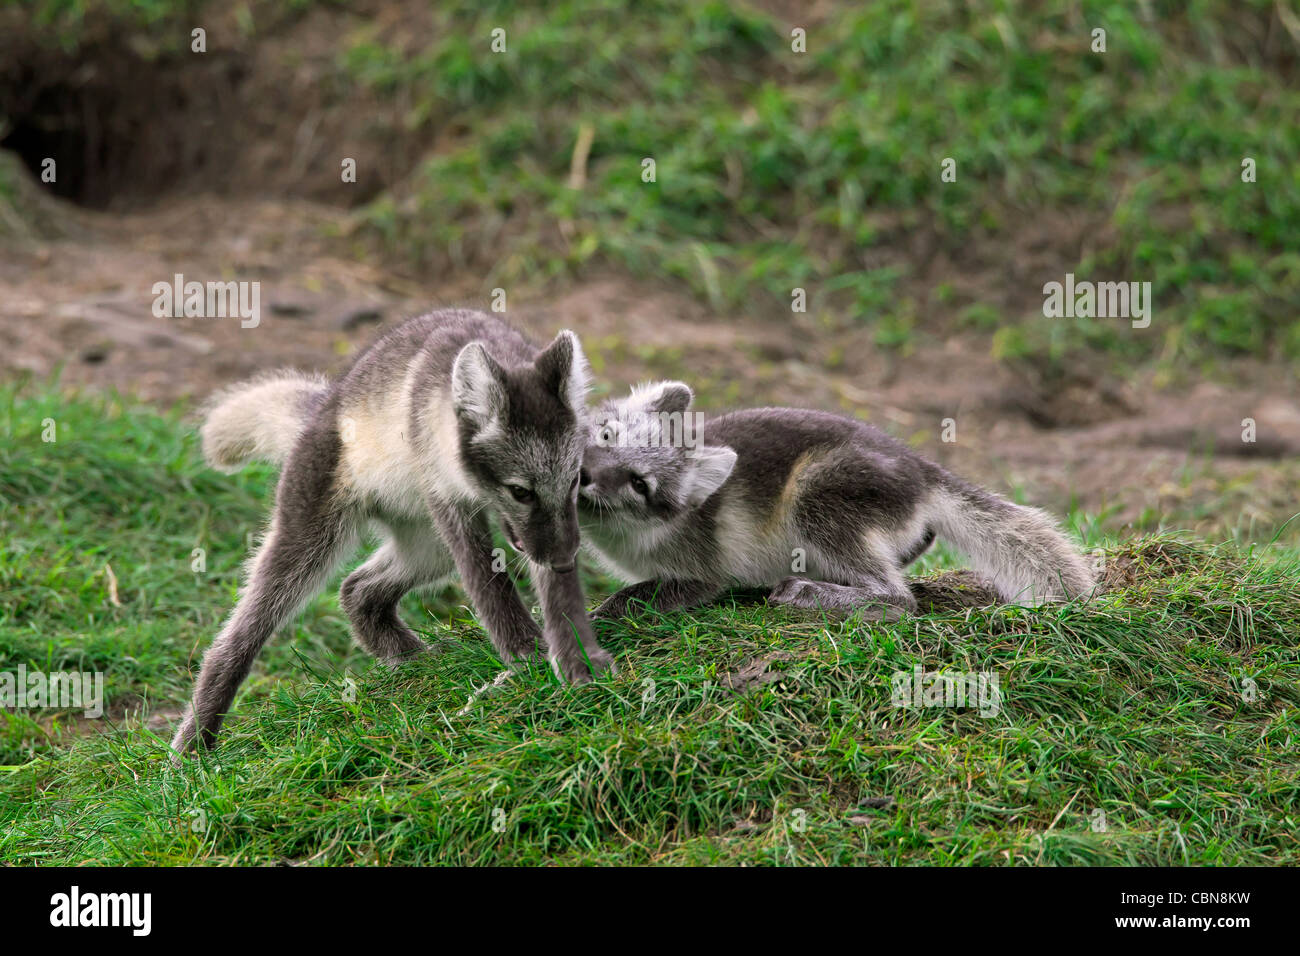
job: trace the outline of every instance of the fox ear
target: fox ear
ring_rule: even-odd
[[[703,504],[712,494],[718,490],[731,474],[737,461],[737,454],[732,448],[725,446],[705,446],[689,458],[693,463],[690,481],[687,490],[686,507],[695,508]]]
[[[578,416],[586,409],[587,394],[590,387],[590,369],[576,334],[568,330],[562,330],[550,345],[535,358],[534,366],[548,388],[558,397]]]
[[[679,414],[685,414],[691,406],[694,397],[692,389],[684,383],[677,381],[665,381],[652,386],[652,394],[648,403],[651,410],[658,413]]]
[[[452,371],[452,398],[457,415],[466,417],[480,427],[485,427],[504,413],[507,401],[504,372],[500,365],[491,357],[480,342],[470,342],[461,349],[455,360]]]

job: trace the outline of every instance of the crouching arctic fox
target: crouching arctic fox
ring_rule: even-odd
[[[918,608],[902,570],[939,538],[959,549],[1006,602],[1032,604],[1086,597],[1095,583],[1089,565],[1044,512],[1015,504],[963,481],[870,425],[825,412],[780,408],[747,409],[706,421],[690,412],[694,393],[679,381],[637,387],[626,399],[607,401],[592,419],[592,438],[585,455],[578,503],[584,546],[616,577],[636,583],[616,593],[595,611],[597,617],[621,616],[634,599],[665,611],[705,603],[730,587],[771,587],[770,601],[802,607],[829,609],[873,608],[883,617]]]

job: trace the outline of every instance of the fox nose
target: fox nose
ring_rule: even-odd
[[[553,562],[551,565],[551,570],[556,573],[565,574],[573,572],[576,566],[575,562],[571,561],[567,563]]]
[[[584,466],[580,470],[579,482],[582,487],[586,487],[592,483],[592,478],[590,473]]]

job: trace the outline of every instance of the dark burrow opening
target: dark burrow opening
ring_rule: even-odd
[[[183,180],[200,172],[212,159],[208,145],[214,133],[219,133],[221,116],[239,76],[237,64],[221,58],[143,59],[124,45],[106,45],[72,56],[38,47],[5,57],[0,70],[0,148],[14,152],[44,189],[84,207],[99,209],[142,203],[176,188]]]

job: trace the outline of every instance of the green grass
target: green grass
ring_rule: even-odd
[[[998,608],[929,614],[885,626],[741,605],[598,625],[622,668],[618,677],[573,691],[542,669],[530,670],[460,713],[472,691],[500,670],[487,642],[452,592],[428,603],[409,599],[405,615],[444,651],[395,671],[375,667],[351,646],[333,596],[323,597],[263,654],[216,751],[175,771],[166,759],[166,727],[152,733],[136,712],[171,714],[189,693],[188,670],[231,605],[246,534],[259,526],[272,477],[263,469],[228,478],[203,469],[178,411],[166,414],[41,386],[0,392],[0,669],[104,670],[111,718],[85,722],[57,712],[0,712],[0,863],[626,863],[1223,864],[1300,863],[1298,556],[1157,537],[1109,549],[1129,585],[1087,604],[1040,609]],[[891,707],[890,677],[919,664],[928,670],[997,673],[1003,702],[990,719],[968,709]],[[779,652],[784,678],[737,695],[722,689],[723,676],[750,659]],[[112,606],[103,565],[113,566],[122,606]],[[207,571],[190,570],[192,548],[206,548]],[[57,442],[40,441],[45,419],[57,422]],[[868,798],[893,798],[888,806],[856,810]]]
[[[1026,223],[1067,217],[1089,221],[1081,256],[1059,236],[1061,264],[1002,292],[1003,353],[1065,364],[1082,350],[1174,363],[1232,354],[1300,356],[1292,305],[1300,295],[1300,172],[1292,160],[1300,146],[1300,96],[1285,72],[1296,45],[1286,37],[1269,61],[1247,26],[1270,16],[1271,3],[1153,3],[1150,23],[1129,2],[923,4],[904,0],[849,6],[809,29],[808,54],[791,53],[788,26],[762,13],[717,2],[592,0],[521,12],[506,4],[445,4],[426,48],[400,51],[372,37],[355,37],[343,63],[363,89],[410,99],[416,127],[432,117],[461,128],[404,184],[373,202],[364,216],[386,251],[427,268],[430,262],[486,269],[486,286],[572,275],[600,266],[682,281],[718,308],[748,314],[789,310],[793,287],[807,287],[812,309],[868,325],[882,346],[903,346],[919,334],[943,335],[975,293],[941,309],[916,275],[911,240],[923,233],[960,263],[973,244],[995,258],[1020,257],[1017,240]],[[1081,278],[1151,281],[1157,312],[1152,328],[1140,334],[1119,320],[1043,320],[1041,286],[1069,271]],[[582,123],[595,131],[584,189],[568,188],[568,165]],[[511,43],[504,55],[486,52],[489,32],[507,24]],[[1091,53],[1089,28],[1107,28],[1107,53]],[[957,181],[940,182],[942,158],[957,159]],[[1255,159],[1258,182],[1241,182],[1242,158]],[[648,156],[657,163],[657,182],[642,182],[641,163]]]
[[[157,52],[176,53],[189,48],[191,23],[199,5],[198,0],[35,0],[25,5],[26,35],[46,46],[58,47],[68,52],[76,52],[87,44],[101,41],[108,31],[128,30],[150,38],[157,43]],[[153,44],[141,44],[136,52],[147,53],[153,48]]]
[[[15,184],[19,162],[16,157],[6,154],[0,154],[0,235],[7,235],[14,231],[16,212],[13,206],[15,191]],[[21,219],[17,222],[21,226]]]
[[[201,464],[192,427],[177,408],[164,415],[119,397],[86,398],[50,385],[0,385],[0,613],[0,662],[23,661],[47,671],[112,671],[114,713],[179,703],[189,694],[189,665],[196,662],[235,600],[242,565],[262,530],[274,485],[274,471],[256,465],[233,477],[221,475]],[[268,646],[260,673],[361,663],[366,655],[354,649],[335,599],[314,603],[291,639]],[[0,737],[0,765],[19,762],[59,736],[60,721],[50,726],[21,713],[5,713],[6,731]],[[409,600],[410,610],[452,613],[455,605],[429,597]],[[117,583],[118,607],[111,602],[109,568]]]

